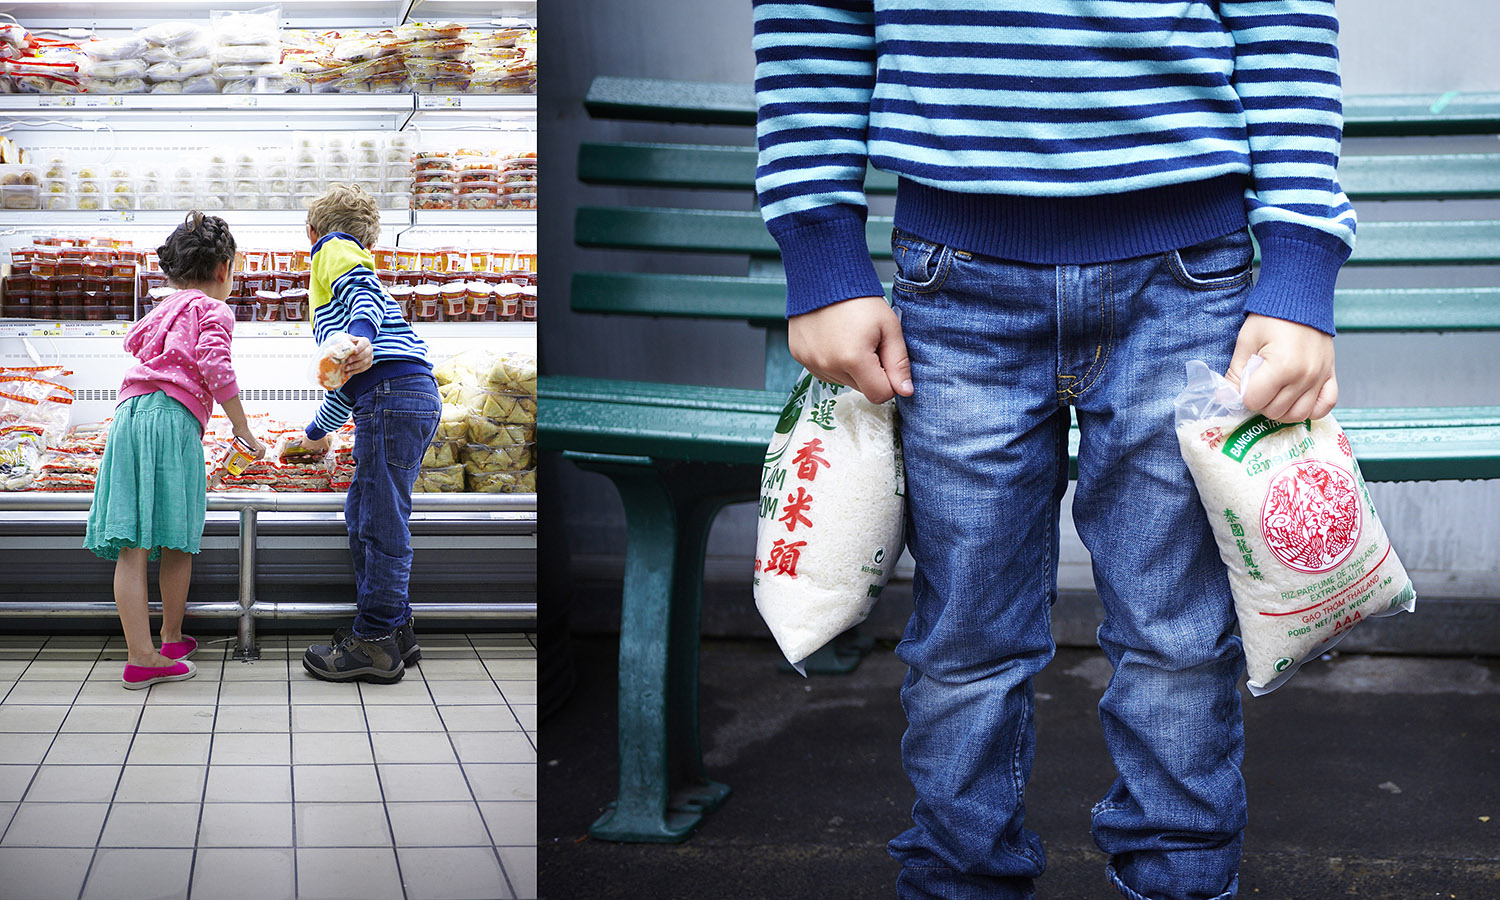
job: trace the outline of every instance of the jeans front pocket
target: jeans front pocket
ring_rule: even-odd
[[[898,230],[893,230],[892,241],[892,251],[896,266],[894,281],[895,288],[908,293],[928,293],[938,290],[946,278],[953,257],[952,248],[925,240]]]
[[[1214,290],[1239,286],[1250,279],[1253,265],[1254,249],[1249,228],[1243,228],[1235,232],[1172,251],[1168,255],[1173,276],[1186,287],[1198,290]]]

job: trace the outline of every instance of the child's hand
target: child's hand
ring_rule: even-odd
[[[267,448],[263,445],[247,427],[243,429],[236,427],[233,431],[234,436],[243,440],[249,447],[254,454],[257,460],[265,458]]]
[[[1334,367],[1333,337],[1314,328],[1286,320],[1249,313],[1241,329],[1226,379],[1239,389],[1241,373],[1252,356],[1260,355],[1264,362],[1255,372],[1243,397],[1245,407],[1278,421],[1297,421],[1323,418],[1336,406],[1338,393]]]
[[[297,439],[302,448],[311,454],[325,453],[329,450],[331,442],[331,434],[326,434],[321,438],[316,440],[310,439],[305,432],[299,435]]]
[[[369,369],[373,364],[373,344],[365,337],[354,336],[350,338],[356,349],[344,360],[343,370],[346,378],[360,373]]]
[[[898,318],[882,297],[867,297],[842,301],[791,318],[789,322],[789,344],[792,355],[819,380],[855,387],[872,403],[883,403],[897,394],[908,397],[913,393],[909,358]]]

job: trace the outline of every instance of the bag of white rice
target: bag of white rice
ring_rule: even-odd
[[[758,609],[788,661],[804,676],[803,661],[826,643],[866,618],[902,552],[904,520],[904,474],[894,400],[875,406],[857,390],[818,381],[803,370],[783,410],[765,458],[760,502],[753,592]]]
[[[1327,651],[1361,621],[1415,608],[1415,592],[1375,511],[1347,437],[1332,416],[1298,422],[1278,422],[1248,411],[1236,389],[1201,361],[1187,363],[1188,383],[1176,400],[1176,428],[1181,450],[1202,500],[1228,573],[1247,661],[1249,691],[1258,697],[1284,684],[1304,662]],[[1244,377],[1247,381],[1260,359],[1253,357]]]

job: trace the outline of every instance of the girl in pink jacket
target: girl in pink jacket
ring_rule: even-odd
[[[129,652],[121,682],[129,689],[145,688],[157,682],[191,679],[196,669],[188,659],[198,643],[181,632],[194,554],[198,553],[206,515],[207,480],[201,436],[216,402],[222,406],[235,431],[259,458],[265,449],[251,432],[239,400],[230,351],[234,318],[224,301],[231,291],[236,244],[223,219],[193,211],[157,251],[164,272],[178,290],[128,331],[124,347],[139,361],[126,372],[99,469],[84,545],[102,558],[115,559],[114,593]],[[148,605],[147,562],[158,558],[163,611],[160,652],[152,641]]]

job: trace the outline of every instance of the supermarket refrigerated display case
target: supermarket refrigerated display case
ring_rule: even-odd
[[[406,137],[413,145],[490,146],[512,153],[535,147],[536,108],[534,95],[406,94],[0,95],[0,129],[25,149],[115,153],[111,161],[161,161],[161,165],[218,147],[230,161],[247,147],[294,147],[301,135],[336,139],[358,133]],[[422,511],[413,514],[413,598],[433,602],[489,602],[535,607],[536,498],[519,511]],[[0,562],[14,596],[107,599],[112,566],[80,549],[84,512],[0,510]],[[352,599],[352,579],[341,517],[334,511],[260,512],[255,573],[262,599],[309,601]],[[0,366],[32,365],[35,357],[64,363],[76,373],[66,382],[76,389],[75,424],[107,418],[126,360],[122,346],[125,322],[0,319]],[[305,367],[314,347],[306,321],[238,322],[234,348],[245,408],[295,422],[310,418],[322,393],[308,382]],[[382,244],[388,249],[505,251],[531,272],[531,309],[535,315],[535,211],[508,209],[390,209],[382,210]],[[0,259],[40,238],[107,236],[130,241],[137,250],[155,247],[185,214],[182,209],[61,210],[0,208]],[[535,3],[391,2],[289,2],[282,4],[284,27],[377,29],[440,16],[480,26],[496,15],[535,17]],[[207,17],[204,7],[169,2],[92,4],[23,2],[4,5],[5,10],[29,25],[94,29],[101,35],[158,21]],[[224,509],[210,512],[201,554],[195,567],[193,602],[234,602],[240,590],[239,515]],[[533,321],[421,321],[414,323],[436,362],[473,347],[535,353],[536,329]],[[242,248],[306,248],[302,209],[214,209],[229,222]],[[213,8],[248,9],[260,4],[214,3]]]

